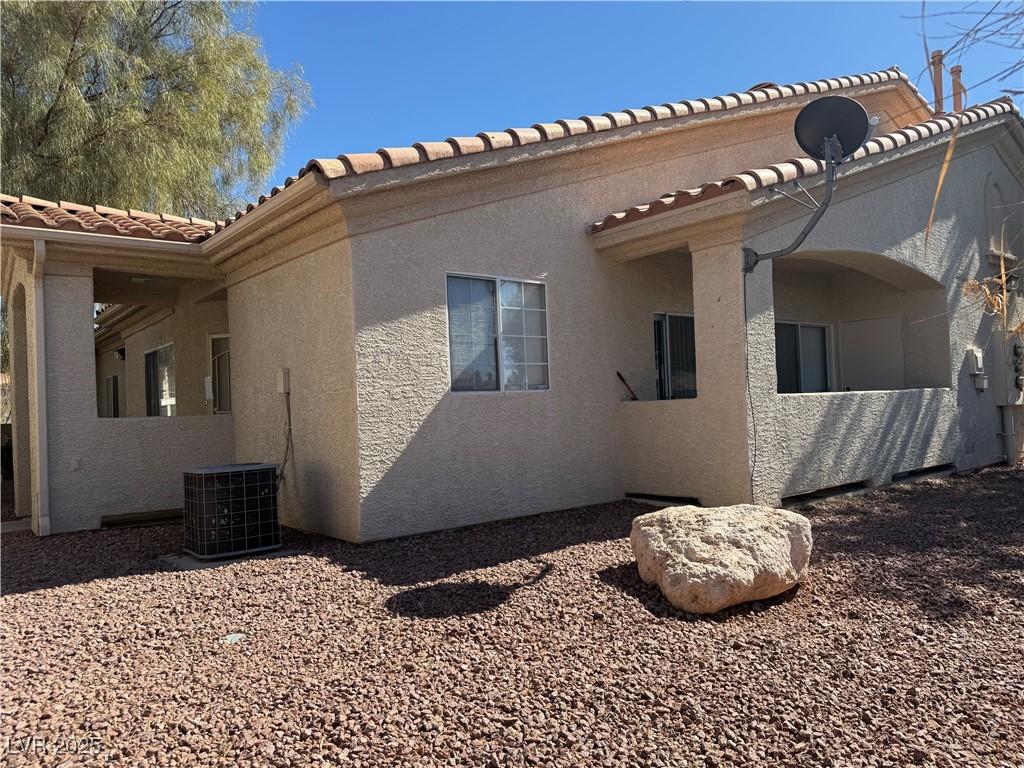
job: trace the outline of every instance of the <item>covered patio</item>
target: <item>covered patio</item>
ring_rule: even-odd
[[[753,191],[728,180],[679,193],[607,218],[590,229],[593,246],[605,259],[628,266],[669,256],[689,264],[693,314],[686,329],[690,350],[657,346],[648,372],[633,375],[660,379],[662,367],[694,384],[691,391],[668,386],[620,405],[627,491],[640,495],[695,499],[706,505],[752,502],[776,505],[786,498],[831,488],[885,484],[894,477],[925,470],[999,462],[1002,450],[996,425],[989,443],[974,447],[976,456],[959,455],[958,400],[973,380],[953,365],[961,340],[950,334],[960,289],[934,260],[919,259],[915,216],[928,217],[926,205],[865,229],[862,218],[901,197],[901,183],[877,167],[851,174],[837,200],[800,252],[760,264],[750,273],[743,272],[743,246],[771,250],[791,241],[806,215],[768,183]]]
[[[181,506],[181,472],[184,467],[234,460],[234,432],[232,416],[204,406],[203,379],[208,374],[207,351],[209,329],[227,332],[227,309],[220,272],[202,257],[193,243],[143,241],[125,237],[57,231],[4,224],[3,297],[9,309],[15,515],[29,519],[36,535],[99,527],[105,517],[175,509]],[[156,378],[147,369],[155,348],[168,349],[170,362]],[[160,400],[164,407],[150,410],[146,399]]]

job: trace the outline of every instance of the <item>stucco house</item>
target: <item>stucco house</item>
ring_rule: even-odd
[[[285,183],[224,223],[13,196],[0,197],[3,296],[11,319],[16,503],[39,535],[99,527],[104,516],[181,507],[182,471],[197,465],[286,459],[280,493],[283,524],[353,541],[365,541],[607,501],[635,494],[722,503],[769,502],[823,489],[880,482],[939,467],[969,468],[1013,460],[1021,453],[1024,405],[1012,368],[1013,343],[979,301],[964,294],[965,281],[1021,271],[1024,125],[1010,100],[935,112],[902,72],[892,69],[788,86],[764,82],[744,91],[310,162]],[[743,273],[742,246],[771,251],[791,240],[807,218],[793,180],[814,194],[823,166],[800,155],[791,130],[798,110],[823,94],[849,95],[881,120],[872,137],[843,168],[833,205],[798,253]],[[939,171],[952,144],[952,161],[925,241]],[[1010,315],[1020,322],[1022,281],[1009,282]]]

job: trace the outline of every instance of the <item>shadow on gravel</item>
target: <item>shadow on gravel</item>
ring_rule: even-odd
[[[458,582],[446,582],[411,589],[397,594],[388,599],[385,604],[386,608],[395,615],[412,618],[437,619],[471,616],[495,609],[509,600],[514,593],[521,589],[536,584],[551,572],[553,565],[545,562],[538,574],[524,581],[509,585],[494,584],[482,581]]]
[[[574,545],[628,538],[632,519],[651,510],[650,506],[629,502],[620,502],[550,513],[359,545],[353,545],[321,539],[313,554],[327,558],[339,566],[357,571],[388,586],[412,586],[444,579],[459,574],[521,560],[530,560]],[[304,548],[300,541],[286,541],[285,545],[292,548]]]
[[[283,544],[286,549],[320,557],[347,570],[357,571],[388,586],[415,586],[448,578],[459,574],[521,560],[528,560],[578,544],[619,539],[628,536],[632,519],[651,508],[631,501],[580,508],[365,544],[354,544],[284,528]],[[56,535],[41,539],[28,532],[3,536],[0,593],[13,594],[104,579],[173,569],[158,558],[182,551],[181,525],[92,531]],[[410,608],[418,599],[408,597],[409,605],[395,604],[396,612]],[[487,604],[481,590],[475,599],[481,605]]]
[[[914,603],[932,619],[950,620],[991,610],[990,600],[993,592],[1016,601],[1024,598],[1024,472],[1008,468],[992,468],[979,475],[915,483],[857,497],[818,503],[804,513],[812,520],[815,541],[812,565],[823,569],[841,561],[854,572],[856,592],[889,601]]]
[[[665,598],[657,585],[645,583],[640,577],[636,564],[630,562],[607,568],[597,574],[603,583],[621,591],[628,596],[636,600],[652,615],[659,618],[668,618],[692,622],[703,622],[720,623],[738,617],[760,613],[790,601],[799,594],[800,584],[788,591],[771,599],[755,601],[723,610],[712,615],[696,615],[675,609]]]
[[[182,529],[179,524],[136,528],[88,531],[56,535],[40,538],[28,531],[3,535],[2,540],[2,568],[0,572],[0,592],[4,595],[22,593],[97,580],[149,573],[169,569],[157,559],[169,553],[180,552],[182,547]]]

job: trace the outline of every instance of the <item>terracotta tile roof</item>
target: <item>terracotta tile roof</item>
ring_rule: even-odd
[[[17,197],[0,193],[0,222],[15,225],[126,236],[180,242],[198,242],[207,238],[215,231],[216,223],[207,220],[152,213],[135,210],[124,210],[102,206],[87,206],[62,201],[57,203],[24,195]]]
[[[807,157],[790,159],[765,168],[745,170],[720,180],[666,194],[656,200],[611,214],[590,226],[589,231],[594,234],[628,223],[739,191],[751,192],[798,179],[817,175],[824,172],[824,162]],[[995,101],[969,108],[958,114],[947,114],[868,140],[850,159],[857,160],[887,152],[934,136],[952,131],[959,121],[964,126],[1007,114],[1019,114],[1018,109],[1007,96]]]
[[[483,132],[471,137],[451,137],[441,142],[419,142],[409,147],[379,149],[374,153],[343,154],[334,159],[311,159],[298,173],[225,221],[222,226],[228,226],[309,173],[319,172],[329,179],[358,176],[411,165],[564,139],[583,134],[592,134],[639,124],[735,109],[744,106],[812,94],[901,80],[909,83],[907,75],[894,66],[885,70],[822,80],[785,85],[759,83],[745,91],[694,100],[687,100],[643,107],[536,124],[528,128],[512,128],[497,132]],[[922,106],[928,103],[921,97]]]
[[[766,82],[758,84],[745,91],[694,100],[687,100],[536,124],[528,128],[513,128],[497,132],[482,132],[470,137],[452,137],[440,142],[418,142],[410,147],[382,148],[373,153],[343,154],[334,159],[311,159],[299,172],[225,221],[217,222],[130,210],[52,202],[24,196],[0,195],[0,223],[188,242],[199,242],[228,226],[310,173],[318,173],[329,179],[360,176],[396,168],[511,148],[556,141],[584,134],[592,134],[646,123],[730,110],[749,105],[861,86],[909,80],[896,66],[886,70],[815,81],[784,85]]]

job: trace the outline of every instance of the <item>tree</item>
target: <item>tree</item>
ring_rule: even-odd
[[[940,10],[930,10],[923,0],[918,17],[921,22],[926,57],[922,74],[928,71],[930,58],[930,40],[937,41],[944,52],[947,65],[959,63],[962,57],[973,48],[994,47],[1006,51],[997,70],[986,73],[968,86],[968,90],[994,81],[1003,85],[1002,92],[1012,98],[1024,97],[1024,89],[1020,85],[1024,64],[1024,5],[1017,0],[999,0],[989,3],[970,2],[960,7],[939,6]]]
[[[2,187],[9,193],[217,218],[236,210],[242,196],[251,197],[261,191],[278,159],[288,127],[307,109],[310,94],[298,68],[286,71],[273,70],[261,52],[259,39],[240,28],[247,7],[235,3],[178,1],[32,2],[5,0],[0,7],[0,63],[2,67]]]
[[[1000,83],[1002,92],[1011,99],[1020,99],[1024,93],[1019,84],[1024,67],[1024,5],[1016,0],[985,3],[970,2],[960,7],[940,6],[941,10],[930,10],[926,0],[921,0],[919,15],[925,58],[918,79],[930,71],[932,51],[930,41],[938,41],[943,46],[944,68],[959,64],[964,55],[974,48],[997,47],[1007,52],[995,71],[983,73],[979,79],[967,85],[967,90],[993,82]],[[996,317],[1007,338],[1016,337],[1024,340],[1024,322],[1017,298],[1019,291],[1017,286],[1024,277],[1022,266],[1008,268],[1006,258],[1000,257],[1000,272],[993,276],[967,279],[962,290],[970,301],[961,309],[974,310],[980,306],[986,313]],[[992,212],[1001,219],[998,253],[1005,254],[1021,246],[1016,241],[1024,235],[1024,229],[1020,229],[1011,238],[1007,238],[1007,223],[1021,216],[1022,202],[1013,202]],[[931,213],[926,229],[925,247],[956,142],[959,124],[953,131],[934,194]]]

